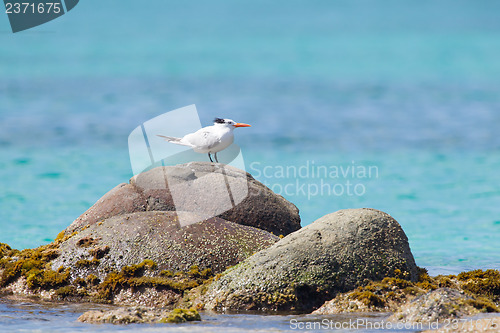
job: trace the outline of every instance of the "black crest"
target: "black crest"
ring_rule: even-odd
[[[214,123],[223,124],[225,123],[225,120],[220,118],[215,118],[214,121]]]

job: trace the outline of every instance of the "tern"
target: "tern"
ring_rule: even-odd
[[[213,164],[211,154],[214,154],[216,162],[219,163],[217,157],[217,152],[224,150],[232,144],[234,140],[234,129],[238,127],[251,127],[251,125],[243,123],[238,123],[230,119],[214,118],[214,125],[205,127],[193,133],[188,134],[181,138],[159,135],[156,136],[163,137],[166,141],[180,145],[191,147],[195,152],[202,153],[208,153],[209,159]]]

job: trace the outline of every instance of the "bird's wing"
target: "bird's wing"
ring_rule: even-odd
[[[194,147],[201,149],[211,149],[220,142],[220,137],[213,132],[208,126],[207,128],[203,128],[199,130],[194,133],[189,134],[182,138],[182,142],[185,142],[190,144]]]

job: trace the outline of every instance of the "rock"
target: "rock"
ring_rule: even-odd
[[[189,321],[201,321],[201,317],[197,310],[195,309],[174,309],[173,311],[168,314],[169,315],[160,319],[160,323],[181,323]]]
[[[77,321],[85,323],[90,323],[94,324],[101,323],[122,324],[139,323],[149,323],[159,321],[161,314],[153,313],[144,308],[137,307],[135,308],[120,308],[113,310],[93,310],[87,311],[80,316]],[[166,316],[166,310],[165,313]]]
[[[76,320],[80,322],[96,324],[104,323],[119,324],[144,323],[179,323],[189,321],[200,321],[201,319],[199,313],[194,309],[175,309],[171,311],[160,309],[140,307],[132,307],[130,308],[120,308],[112,310],[102,311],[104,310],[92,310],[84,313]]]
[[[442,323],[446,319],[460,318],[466,316],[478,313],[478,310],[469,304],[472,298],[456,290],[448,288],[439,288],[416,298],[411,302],[404,305],[387,320],[392,321],[415,322],[429,323],[438,321]]]
[[[336,293],[350,290],[363,283],[366,279],[377,280],[397,274],[413,281],[417,279],[417,268],[410,250],[407,238],[397,221],[387,214],[373,209],[350,209],[339,211],[322,217],[311,224],[289,235],[270,247],[257,253],[235,267],[226,271],[220,279],[212,283],[203,299],[208,309],[223,310],[248,310],[261,309],[310,311],[322,305],[325,301],[333,298]]]
[[[361,297],[353,297],[352,294],[358,296],[356,291],[350,291],[352,292],[338,294],[331,300],[326,302],[319,308],[311,313],[315,315],[321,315],[340,314],[350,312],[370,312],[378,310],[381,306],[385,306],[381,297],[374,293],[367,293]],[[384,308],[381,310],[389,310],[388,308]]]
[[[351,312],[395,312],[403,304],[409,302],[419,295],[424,294],[437,286],[428,282],[420,281],[422,278],[422,274],[417,282],[413,282],[395,277],[387,277],[380,281],[370,281],[349,292],[337,294],[334,298],[326,302],[319,308],[313,312],[313,314],[320,315],[339,314]]]
[[[461,293],[471,296],[465,303],[475,308],[480,312],[500,312],[499,308],[494,304],[498,302],[498,291],[500,272],[493,270],[476,270],[462,273],[455,275],[430,277],[425,269],[419,267],[419,277],[417,283],[396,277],[387,277],[380,281],[371,281],[358,287],[352,291],[337,294],[332,300],[328,301],[312,313],[321,315],[351,312],[397,312],[403,304],[409,303],[419,296],[440,288],[448,288],[456,290]]]
[[[86,278],[92,273],[102,280],[110,271],[118,271],[125,266],[136,265],[147,259],[152,260],[157,266],[157,271],[165,270],[174,271],[187,271],[196,264],[200,269],[209,268],[215,273],[222,272],[228,267],[236,264],[253,254],[275,243],[279,238],[263,230],[241,225],[218,218],[213,218],[181,228],[178,219],[179,214],[186,220],[199,220],[198,215],[187,212],[166,212],[151,211],[118,215],[90,225],[73,236],[68,238],[59,244],[60,255],[52,261],[52,269],[57,270],[62,266],[71,268],[73,278]]]
[[[77,219],[65,230],[66,234],[81,230],[88,225],[92,225],[111,217],[129,213],[145,211],[183,211],[194,212],[203,219],[210,218],[214,216],[243,225],[251,226],[271,232],[277,235],[286,235],[300,228],[300,218],[296,206],[254,179],[250,174],[230,166],[205,162],[193,162],[176,166],[158,167],[142,173],[130,180],[130,184],[120,184],[105,195]],[[188,221],[184,221],[180,217],[180,223],[185,226]]]

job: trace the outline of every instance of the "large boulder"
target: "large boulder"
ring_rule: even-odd
[[[131,179],[129,184],[120,184],[105,195],[90,208],[73,222],[65,231],[67,235],[111,217],[129,213],[147,211],[183,211],[194,212],[202,219],[217,217],[243,225],[251,226],[271,232],[276,235],[287,235],[292,232],[300,229],[300,219],[297,207],[256,180],[248,173],[230,166],[205,162],[193,162],[176,166],[158,167],[142,173]],[[181,218],[180,223],[185,226],[190,220],[184,221]]]
[[[125,266],[136,265],[147,259],[153,261],[157,266],[157,272],[164,270],[175,271],[187,271],[193,266],[197,266],[201,269],[209,268],[215,273],[220,273],[230,266],[234,265],[255,253],[275,243],[279,238],[263,230],[241,225],[218,218],[213,218],[182,227],[179,223],[179,215],[186,221],[200,219],[196,214],[187,212],[140,212],[118,215],[90,225],[64,241],[59,245],[60,255],[52,261],[52,268],[57,271],[61,266],[71,268],[73,278],[85,278],[92,274],[102,280],[110,271],[118,271]]]
[[[417,278],[418,270],[408,244],[408,240],[399,223],[386,213],[373,209],[346,209],[324,216],[311,224],[289,235],[270,247],[257,253],[238,265],[226,271],[220,279],[211,284],[203,299],[208,309],[222,310],[292,310],[309,311],[318,307],[326,301],[333,298],[337,292],[349,291],[367,280],[379,280],[385,277],[398,275],[414,282]]]

